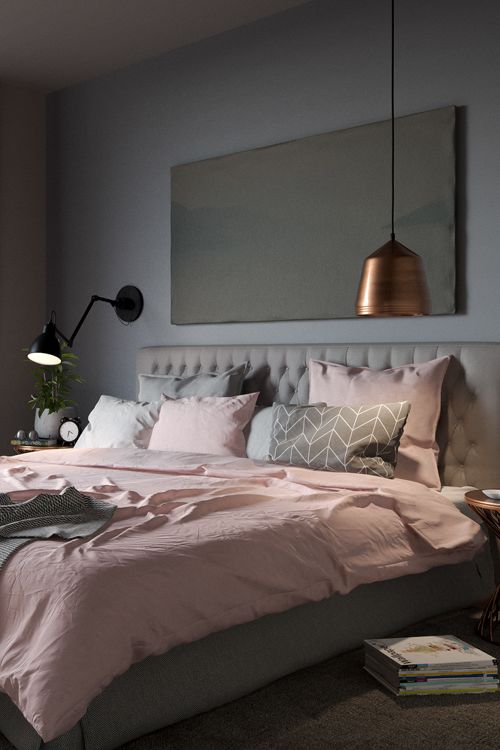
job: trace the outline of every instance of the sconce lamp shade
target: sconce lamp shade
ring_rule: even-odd
[[[356,315],[383,317],[398,316],[417,316],[430,314],[430,302],[423,263],[421,257],[393,238],[365,259],[361,276],[356,305]]]
[[[53,366],[61,363],[61,353],[59,341],[56,334],[56,327],[52,319],[44,327],[42,332],[34,341],[27,356],[32,361],[41,365],[49,365]]]

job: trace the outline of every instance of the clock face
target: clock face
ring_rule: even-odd
[[[65,442],[71,443],[76,441],[79,435],[80,430],[78,424],[70,420],[69,420],[60,425],[59,432],[60,438]]]

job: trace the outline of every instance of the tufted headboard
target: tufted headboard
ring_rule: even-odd
[[[442,410],[438,431],[440,475],[444,484],[457,486],[472,485],[480,488],[500,487],[500,343],[394,344],[277,345],[235,346],[154,346],[138,350],[137,373],[189,375],[202,371],[207,372],[222,371],[247,360],[252,367],[244,383],[244,392],[260,391],[259,405],[269,405],[276,401],[284,403],[308,403],[308,362],[311,357],[350,366],[362,366],[384,369],[411,363],[419,363],[446,355],[453,355],[443,386]]]

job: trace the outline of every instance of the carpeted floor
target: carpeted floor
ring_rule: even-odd
[[[395,748],[454,750],[459,749],[500,750],[500,695],[422,696],[399,698],[388,693],[369,675],[362,670],[363,653],[360,648],[289,676],[240,700],[172,726],[123,746],[122,750],[388,750]],[[477,639],[473,631],[476,613],[467,611],[431,619],[400,632],[406,634],[454,634],[500,658],[500,647]],[[12,750],[12,746],[0,737],[0,750]]]

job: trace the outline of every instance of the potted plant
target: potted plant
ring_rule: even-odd
[[[34,427],[40,438],[58,438],[59,427],[62,418],[75,416],[75,403],[70,397],[70,391],[72,383],[82,383],[83,381],[76,371],[77,356],[69,350],[68,346],[64,342],[61,346],[61,364],[53,366],[46,366],[36,365],[35,374],[35,388],[28,402],[31,408],[35,409],[35,422]]]

